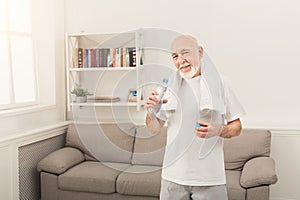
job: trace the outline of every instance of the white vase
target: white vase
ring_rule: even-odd
[[[87,96],[75,96],[75,102],[78,103],[82,103],[87,102]]]

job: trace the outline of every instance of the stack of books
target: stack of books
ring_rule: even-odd
[[[107,67],[136,67],[136,48],[134,47],[128,47],[124,48],[73,48],[72,63],[73,61],[73,68],[84,68]]]

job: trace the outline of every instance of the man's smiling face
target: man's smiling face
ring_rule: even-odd
[[[189,36],[181,36],[177,38],[176,38],[172,44],[171,50],[172,54],[172,58],[173,62],[176,67],[181,73],[186,74],[190,72],[192,67],[193,67],[198,70],[200,70],[200,61],[202,57],[203,53],[203,51],[202,47],[199,47],[195,39]]]

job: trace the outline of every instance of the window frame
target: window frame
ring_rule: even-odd
[[[10,17],[8,12],[9,8],[8,0],[5,0],[5,8],[7,12],[5,12],[5,23],[4,30],[0,30],[0,35],[4,36],[7,46],[8,57],[8,61],[9,91],[9,102],[6,104],[0,104],[0,112],[4,111],[9,110],[24,108],[28,107],[29,106],[35,106],[39,105],[38,85],[38,81],[37,68],[36,54],[33,35],[32,30],[33,30],[32,25],[31,3],[31,1],[29,0],[28,3],[29,13],[30,13],[29,17],[30,23],[28,28],[29,32],[10,30]],[[34,77],[33,84],[33,100],[30,100],[22,102],[16,102],[14,87],[15,88],[14,82],[13,65],[12,49],[11,38],[15,36],[22,37],[26,37],[30,39],[32,44],[32,65],[33,79]]]

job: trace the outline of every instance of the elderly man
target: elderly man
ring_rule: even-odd
[[[157,92],[153,91],[146,101],[147,114],[146,119],[146,123],[149,130],[154,133],[158,132],[167,120],[168,129],[167,136],[167,141],[162,172],[162,181],[160,199],[165,200],[188,199],[223,200],[227,200],[226,182],[223,153],[223,138],[228,138],[239,135],[242,129],[240,118],[245,112],[232,91],[220,76],[216,68],[194,37],[184,35],[176,38],[171,45],[171,54],[173,62],[176,68],[176,72],[169,78],[168,89],[160,109],[157,113],[149,112],[149,108],[157,106],[160,103],[157,98]]]

